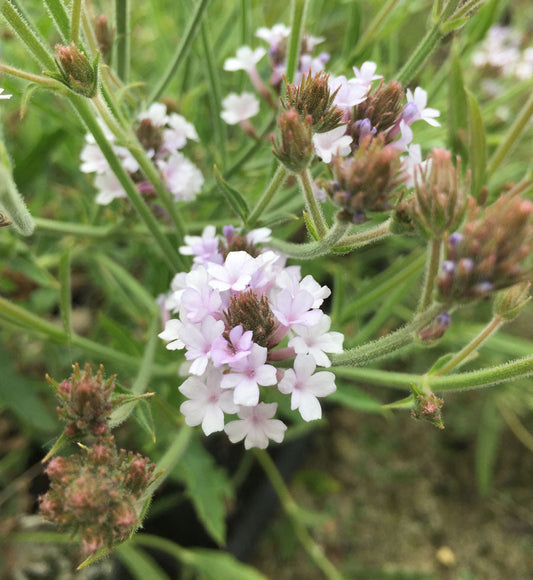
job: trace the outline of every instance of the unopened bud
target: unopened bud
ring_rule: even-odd
[[[332,93],[329,88],[328,81],[329,75],[320,72],[313,76],[310,71],[307,76],[304,75],[299,85],[291,84],[287,84],[287,90],[285,100],[282,100],[282,106],[286,109],[294,108],[302,118],[306,118],[310,114],[314,133],[328,132],[343,124],[343,113],[338,107],[334,105],[334,98],[338,90]]]
[[[94,30],[100,51],[106,63],[109,63],[114,37],[114,29],[109,26],[106,15],[99,15],[94,18]]]
[[[55,60],[60,72],[59,76],[53,73],[49,74],[62,82],[73,91],[90,99],[96,95],[98,86],[98,54],[93,63],[90,63],[86,55],[78,50],[74,43],[68,46],[56,45],[55,48],[57,56]]]
[[[442,337],[448,328],[451,322],[451,317],[446,311],[437,316],[435,320],[427,327],[423,329],[419,332],[419,339],[424,343],[429,344],[433,344],[434,342]]]
[[[362,125],[356,122],[368,119],[371,127],[375,128],[380,133],[385,132],[395,126],[403,110],[402,103],[405,95],[401,84],[394,80],[385,86],[382,80],[380,86],[373,92],[369,94],[366,100],[354,107],[353,124],[353,131],[348,133],[354,138],[354,142],[357,142],[361,136],[361,131]]]
[[[249,290],[230,297],[230,303],[228,308],[224,313],[227,325],[230,330],[235,327],[241,325],[244,331],[252,330],[253,334],[253,341],[261,346],[272,346],[269,341],[276,327],[276,320],[270,308],[267,297],[263,295],[257,295],[253,290]]]
[[[510,288],[497,293],[493,306],[493,311],[494,315],[498,316],[507,321],[511,320],[518,316],[523,309],[531,299],[529,292],[531,285],[531,283],[527,281],[523,281],[516,284]]]
[[[414,405],[411,414],[412,417],[416,419],[428,421],[440,429],[444,429],[444,425],[442,419],[441,409],[444,403],[445,402],[433,393],[425,393],[413,384],[410,385],[414,396]]]
[[[309,166],[314,154],[314,147],[312,142],[313,124],[311,116],[309,115],[302,119],[296,109],[292,108],[287,110],[282,111],[278,123],[280,131],[281,142],[275,142],[273,152],[276,157],[293,173],[300,173]]]

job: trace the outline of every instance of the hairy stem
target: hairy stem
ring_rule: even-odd
[[[328,228],[323,216],[322,211],[320,207],[314,191],[313,183],[311,173],[307,167],[303,172],[298,175],[306,203],[306,206],[313,225],[318,235],[319,239],[323,239],[327,233]]]

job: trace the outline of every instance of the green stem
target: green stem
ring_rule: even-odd
[[[162,182],[161,175],[136,138],[134,134],[131,133],[127,135],[124,131],[109,114],[109,110],[98,96],[93,101],[99,113],[116,137],[125,141],[126,146],[139,165],[146,178],[153,186],[167,212],[170,216],[175,227],[178,245],[182,245],[184,241],[185,227],[182,219],[175,202],[171,194]],[[182,269],[186,267],[185,262],[179,254],[178,256]]]
[[[413,78],[418,72],[425,62],[434,51],[443,37],[440,29],[442,24],[452,15],[460,0],[449,0],[443,9],[440,15],[432,27],[427,33],[405,64],[396,76],[396,80],[404,85],[408,85]]]
[[[161,459],[157,463],[155,471],[156,474],[161,473],[157,478],[145,491],[143,495],[144,499],[149,498],[162,484],[166,480],[185,452],[194,431],[193,429],[187,426],[183,425],[179,430],[176,437]]]
[[[59,0],[44,0],[44,3],[48,9],[53,19],[56,24],[56,28],[61,35],[64,42],[68,41],[70,30],[70,24],[69,20],[68,15],[61,1]]]
[[[512,125],[503,140],[491,156],[487,166],[487,176],[492,177],[496,171],[519,138],[521,134],[526,128],[530,119],[533,115],[533,91],[528,100],[515,119]]]
[[[287,256],[291,258],[304,259],[312,259],[332,253],[331,250],[340,240],[349,226],[347,223],[337,221],[322,240],[305,244],[295,244],[276,239],[272,240],[271,245],[282,252]]]
[[[123,167],[119,159],[104,134],[86,100],[71,93],[68,98],[94,138],[113,172],[121,184],[135,209],[152,234],[154,239],[161,249],[164,258],[172,271],[181,271],[183,260],[161,230],[159,224],[145,203],[132,180]]]
[[[341,366],[346,365],[357,366],[367,364],[373,360],[385,357],[391,356],[404,347],[410,345],[415,341],[417,332],[422,329],[434,320],[436,316],[445,310],[444,304],[435,304],[426,310],[417,315],[412,322],[382,338],[331,357],[332,362],[332,366]]]
[[[5,64],[0,63],[0,72],[40,85],[44,88],[54,90],[63,94],[67,94],[68,90],[62,83],[51,78],[30,73]]]
[[[42,67],[51,71],[56,71],[56,64],[48,49],[44,40],[40,38],[38,33],[22,16],[11,0],[3,0],[0,4],[0,12],[12,29],[19,37],[33,56],[40,63]]]
[[[357,234],[353,234],[342,238],[337,246],[333,248],[334,252],[344,254],[365,246],[391,235],[390,229],[391,218],[373,228],[371,228]]]
[[[322,211],[316,198],[311,175],[310,170],[307,168],[298,175],[302,189],[306,202],[306,206],[313,225],[320,240],[327,234],[328,228],[323,216]]]
[[[34,220],[37,233],[50,233],[60,235],[71,235],[83,237],[99,239],[108,237],[115,232],[119,232],[122,226],[119,222],[110,226],[95,226],[84,224],[63,222],[49,219],[36,217]]]
[[[288,83],[292,83],[296,71],[298,67],[300,49],[301,41],[307,8],[308,3],[307,0],[292,0],[291,5],[291,31],[288,43],[288,49],[286,71],[286,78]]]
[[[223,171],[227,166],[226,125],[220,116],[220,112],[222,109],[222,100],[218,70],[215,64],[211,42],[211,37],[206,17],[202,23],[201,28],[201,38],[204,57],[203,63],[209,84],[209,89],[208,93],[211,105],[214,135],[220,157]]]
[[[195,11],[187,29],[184,33],[173,58],[165,72],[149,98],[149,102],[154,102],[161,96],[171,81],[178,68],[190,49],[195,36],[198,30],[204,13],[210,0],[198,0]]]
[[[115,0],[115,12],[116,32],[116,52],[117,72],[118,76],[124,83],[128,83],[130,60],[130,36],[129,31],[130,23],[129,4],[128,0]]]
[[[254,208],[248,217],[247,224],[249,227],[253,227],[261,217],[263,213],[284,183],[288,175],[288,171],[283,164],[279,164],[277,169],[269,184]]]
[[[71,15],[70,40],[76,45],[78,44],[79,38],[80,23],[82,7],[82,0],[73,0],[72,4]]]
[[[475,371],[454,374],[450,376],[419,375],[365,368],[343,367],[336,367],[332,369],[338,376],[363,382],[368,382],[392,388],[397,388],[410,390],[410,385],[422,383],[432,391],[437,392],[487,387],[533,375],[533,354],[504,364]]]
[[[283,509],[292,524],[295,533],[301,544],[316,565],[328,580],[339,580],[343,578],[340,573],[325,555],[323,550],[311,536],[298,514],[299,509],[269,454],[265,450],[254,449],[255,456],[263,469],[279,499]]]
[[[365,26],[363,35],[359,37],[358,41],[354,49],[346,61],[350,64],[354,64],[356,58],[374,39],[374,38],[398,2],[400,0],[388,0],[388,1],[375,16],[369,24]]]
[[[436,278],[439,270],[440,265],[442,242],[442,238],[434,238],[428,243],[426,268],[424,286],[422,296],[419,305],[418,311],[421,312],[428,308],[432,301],[432,296],[435,285]]]
[[[34,232],[35,223],[30,213],[27,208],[23,198],[19,192],[13,179],[11,168],[3,165],[2,160],[3,154],[8,155],[3,144],[0,140],[0,208],[1,212],[5,213],[16,231],[22,235],[29,236]]]
[[[434,376],[446,375],[450,371],[459,366],[504,324],[505,320],[499,316],[497,314],[478,335],[460,351],[453,356],[448,362],[431,375]]]

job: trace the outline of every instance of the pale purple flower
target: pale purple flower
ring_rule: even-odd
[[[375,74],[377,68],[377,64],[371,61],[366,61],[362,64],[360,69],[354,66],[353,69],[356,79],[359,83],[369,89],[373,81],[379,79],[383,78],[383,76]]]
[[[12,94],[2,94],[4,90],[3,88],[0,88],[0,100],[2,99],[6,99],[6,100],[11,98],[12,96]]]
[[[148,110],[143,112],[138,115],[138,121],[149,120],[155,127],[162,127],[167,123],[168,119],[166,112],[167,112],[167,107],[162,103],[153,103]]]
[[[245,450],[254,447],[264,449],[268,447],[269,439],[279,443],[283,440],[285,431],[287,427],[282,421],[273,418],[277,409],[277,403],[260,403],[254,407],[241,407],[238,412],[239,420],[232,421],[225,425],[224,430],[232,443],[236,443],[244,439]]]
[[[271,240],[271,234],[272,232],[270,228],[265,227],[261,228],[257,228],[247,233],[246,238],[248,242],[255,245],[268,242]]]
[[[224,64],[224,70],[229,71],[234,71],[243,70],[248,72],[255,70],[256,65],[266,53],[265,49],[261,47],[253,50],[248,46],[244,46],[237,48],[236,57],[227,58]]]
[[[407,151],[408,155],[402,158],[402,164],[404,172],[406,176],[405,183],[406,187],[414,187],[416,177],[418,169],[422,164],[421,148],[419,144],[412,144],[408,146]]]
[[[330,131],[313,135],[313,142],[317,156],[321,158],[325,163],[329,163],[331,160],[333,155],[347,156],[351,152],[350,145],[353,140],[351,136],[345,135],[346,131],[346,125],[343,125]]]
[[[310,72],[313,76],[325,69],[325,62],[323,56],[313,57],[308,54],[303,54],[300,56],[299,71],[295,75],[293,82],[298,84],[301,80],[302,75],[306,75]]]
[[[164,178],[170,192],[173,194],[175,201],[192,201],[201,190],[204,180],[203,176],[199,169],[188,159],[181,152],[177,151],[171,154],[166,160],[159,160],[157,164]]]
[[[95,144],[87,143],[82,150],[80,156],[81,163],[80,170],[85,173],[103,173],[109,170],[109,165],[99,147]]]
[[[187,360],[194,361],[191,365],[190,372],[196,375],[202,375],[205,371],[208,362],[211,358],[211,351],[214,341],[224,332],[224,323],[220,320],[216,320],[210,316],[206,316],[200,326],[186,323],[179,328],[179,337],[183,342],[187,349],[185,356]]]
[[[175,113],[172,113],[167,120],[167,128],[164,129],[163,134],[163,149],[168,152],[172,152],[183,148],[186,144],[188,139],[198,141],[198,135],[193,124],[189,122],[182,116]]]
[[[349,109],[356,105],[361,103],[366,99],[368,90],[366,86],[360,83],[355,79],[346,80],[346,77],[341,75],[337,77],[330,76],[328,82],[329,87],[332,93],[338,89],[338,91],[334,98],[334,104],[344,110]]]
[[[311,309],[315,300],[312,294],[304,290],[301,290],[292,295],[288,289],[284,289],[275,295],[271,301],[271,310],[282,325],[289,327],[294,324],[298,324],[308,326],[316,324],[324,314],[321,310],[315,309]]]
[[[179,248],[180,253],[184,255],[194,255],[193,262],[197,264],[206,264],[210,262],[222,263],[223,259],[221,255],[218,251],[219,241],[216,235],[216,227],[209,225],[205,227],[201,236],[186,236],[184,238],[186,245]]]
[[[198,288],[189,287],[182,292],[180,305],[183,310],[184,318],[191,323],[200,323],[208,315],[214,317],[219,314],[221,310],[222,302],[219,292],[211,288],[207,283],[207,274],[205,277],[205,284]]]
[[[325,367],[331,366],[331,362],[329,358],[325,353],[343,353],[342,343],[344,338],[342,333],[338,332],[328,332],[331,325],[331,318],[325,314],[315,326],[307,326],[295,325],[291,328],[297,335],[289,341],[288,346],[293,348],[296,354],[308,354],[312,356],[316,364]]]
[[[255,35],[269,44],[270,47],[276,46],[283,40],[287,38],[290,34],[290,27],[280,23],[274,25],[271,29],[265,27],[261,27],[256,31]]]
[[[212,359],[215,366],[220,366],[224,364],[230,364],[230,367],[234,363],[247,357],[251,351],[253,343],[253,331],[244,331],[242,326],[238,325],[229,331],[229,343],[222,336],[214,342],[212,352]]]
[[[427,92],[420,87],[417,87],[413,93],[409,88],[406,93],[408,102],[404,109],[402,117],[409,125],[413,122],[420,119],[424,120],[429,124],[436,127],[440,126],[440,123],[434,119],[440,116],[440,112],[438,110],[430,108],[426,108],[427,102]]]
[[[229,252],[223,265],[212,263],[207,264],[208,271],[212,278],[209,283],[214,288],[220,291],[230,290],[239,291],[243,291],[249,283],[253,274],[257,269],[253,258],[246,251],[240,251],[236,252]]]
[[[180,392],[190,399],[181,404],[180,411],[184,416],[187,425],[192,426],[202,425],[203,432],[207,435],[224,429],[224,413],[233,414],[238,411],[238,407],[234,404],[231,392],[220,389],[221,371],[209,367],[206,373],[201,379],[197,377],[189,377],[179,388]]]
[[[244,92],[239,95],[235,93],[230,93],[222,102],[223,110],[221,114],[222,119],[229,125],[234,125],[246,120],[256,115],[259,111],[259,101],[252,93]]]
[[[254,343],[252,346],[250,354],[244,359],[232,363],[230,367],[230,372],[223,375],[220,386],[224,389],[233,389],[234,403],[245,406],[254,406],[258,404],[259,400],[259,385],[264,386],[268,386],[276,384],[277,380],[276,375],[276,369],[271,365],[265,364],[267,356],[267,349]]]
[[[114,173],[110,171],[106,171],[97,175],[94,182],[95,187],[98,189],[98,193],[95,199],[96,203],[103,205],[107,205],[117,198],[127,198],[126,193]]]
[[[165,323],[165,328],[162,332],[158,334],[158,337],[168,342],[166,346],[167,350],[179,350],[185,348],[185,346],[179,336],[180,331],[182,326],[182,321],[175,319],[170,319]]]
[[[313,296],[314,300],[312,307],[313,309],[318,308],[322,305],[323,301],[331,295],[331,290],[326,286],[322,286],[314,279],[312,275],[307,275],[301,280],[299,284],[299,288],[308,292]]]
[[[400,138],[390,144],[390,146],[401,151],[407,151],[412,141],[413,137],[413,131],[405,121],[401,119],[399,126],[400,131],[401,135]]]
[[[294,362],[294,369],[287,369],[278,386],[279,390],[284,394],[291,394],[291,410],[298,409],[302,417],[305,421],[309,421],[321,418],[322,412],[318,397],[323,397],[331,394],[336,391],[335,380],[335,375],[327,371],[323,371],[313,374],[316,368],[316,363],[312,356],[308,355],[297,355]]]

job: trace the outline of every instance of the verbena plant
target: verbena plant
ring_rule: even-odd
[[[433,2],[321,3],[293,0],[289,8],[203,0],[153,7],[116,0],[113,11],[77,0],[45,0],[41,3],[2,1],[0,9],[7,30],[17,37],[5,42],[2,64],[4,132],[0,148],[0,203],[4,264],[0,310],[4,341],[1,401],[25,424],[53,430],[51,415],[32,389],[35,376],[64,374],[75,363],[70,379],[50,380],[66,427],[44,457],[52,487],[39,501],[42,516],[81,538],[87,566],[113,550],[138,577],[164,577],[139,547],[156,547],[208,577],[261,577],[222,551],[186,549],[160,537],[134,533],[149,512],[151,497],[170,475],[185,486],[208,533],[222,547],[225,542],[225,501],[234,493],[232,482],[197,440],[217,432],[251,450],[272,483],[302,545],[326,578],[342,577],[313,538],[265,448],[317,427],[324,399],[358,410],[381,412],[395,408],[444,428],[441,409],[446,392],[493,386],[529,376],[533,371],[530,342],[501,340],[505,361],[483,356],[482,345],[522,312],[529,300],[528,257],[532,241],[530,180],[520,146],[533,109],[531,52],[508,29],[497,26],[507,3],[493,0],[437,0]],[[110,431],[130,417],[143,429],[133,438],[152,459],[118,448]],[[379,385],[407,391],[395,402],[384,402],[358,385]],[[511,395],[497,402],[509,421],[517,423]],[[19,534],[18,541],[61,540],[60,535]],[[481,490],[488,489],[487,459],[478,470]]]

